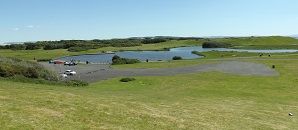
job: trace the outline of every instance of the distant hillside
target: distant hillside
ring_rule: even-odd
[[[195,42],[199,44],[206,42],[217,43],[224,43],[229,44],[231,48],[262,49],[298,49],[298,38],[291,37],[277,36],[262,36],[254,37],[256,36],[246,37],[207,37],[203,38],[195,37],[181,37],[159,36],[154,37],[135,37],[124,39],[117,39],[101,40],[97,39],[91,40],[72,40],[50,41],[42,41],[26,43],[22,44],[21,42],[18,44],[15,43],[4,46],[5,45],[0,45],[0,49],[24,50],[36,50],[40,49],[49,50],[62,49],[66,49],[71,52],[79,52],[106,47],[119,47],[117,48],[126,47],[132,47],[141,46],[147,44],[165,44],[170,42],[181,41],[190,41]]]
[[[292,35],[294,36],[290,36],[297,39],[298,39],[298,35]]]
[[[236,48],[261,48],[259,49],[266,48],[268,49],[273,48],[281,48],[285,49],[289,48],[293,49],[294,48],[298,48],[298,39],[296,39],[292,37],[274,36],[269,36],[267,37],[241,37],[223,38],[219,38],[209,39],[212,41],[231,44]]]

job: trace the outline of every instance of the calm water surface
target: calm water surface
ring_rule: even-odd
[[[161,61],[170,60],[175,56],[179,56],[183,58],[184,59],[192,59],[201,58],[203,57],[193,54],[192,55],[192,51],[204,52],[215,51],[231,51],[242,52],[263,53],[287,53],[298,52],[298,50],[281,49],[279,50],[253,50],[237,49],[217,48],[209,48],[207,49],[200,46],[196,46],[198,47],[182,47],[170,49],[169,51],[129,51],[117,52],[114,54],[106,54],[86,55],[72,56],[59,58],[61,59],[59,60],[71,61],[69,60],[74,60],[83,62],[90,61],[88,62],[101,63],[111,63],[112,57],[115,55],[117,55],[124,58],[137,59],[141,60],[142,61],[146,61],[147,59],[151,61]]]

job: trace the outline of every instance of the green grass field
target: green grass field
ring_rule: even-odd
[[[217,38],[212,40],[215,41],[233,44],[234,46],[233,48],[254,49],[298,49],[298,40],[294,38],[289,37],[275,36],[272,36],[268,37],[251,37],[233,38]]]
[[[174,61],[145,63],[129,65],[117,65],[112,67],[121,69],[130,68],[169,68],[217,62],[224,60],[233,60],[255,62],[265,64],[270,67],[274,64],[280,75],[275,77],[251,76],[243,76],[214,72],[189,74],[158,77],[133,77],[137,79],[133,82],[123,83],[119,82],[119,78],[93,83],[86,87],[68,87],[60,85],[25,83],[0,78],[0,129],[97,129],[169,129],[173,130],[178,129],[233,129],[237,130],[242,129],[288,129],[290,130],[298,128],[298,65],[298,53],[284,54],[272,54],[270,58],[266,55],[262,57],[255,53],[219,52],[202,52],[206,57],[202,59]],[[164,43],[145,45],[137,47],[117,48],[110,47],[76,53],[72,53],[65,50],[60,50],[46,51],[42,50],[28,51],[22,51],[0,50],[0,56],[15,57],[29,60],[36,59],[56,58],[62,56],[101,52],[102,51],[135,50],[161,50],[165,48],[200,45],[202,41],[185,41],[172,41]],[[253,38],[252,42],[247,42],[247,39],[225,39],[241,48],[266,47],[284,47],[288,46],[295,47],[296,41],[290,38],[280,37],[268,37],[264,39],[260,38]],[[287,116],[291,112],[295,116]]]
[[[88,87],[78,88],[22,83],[3,80],[0,81],[0,119],[1,129],[296,129],[298,126],[298,120],[297,116],[298,110],[298,73],[297,68],[298,60],[260,60],[246,59],[250,61],[264,63],[270,66],[274,64],[280,73],[280,77],[270,77],[240,76],[215,72],[207,73],[181,75],[166,77],[136,77],[137,80],[129,83],[121,83],[118,79],[114,79],[92,84]],[[295,113],[293,117],[288,116],[289,112]],[[205,63],[209,61],[202,61]]]

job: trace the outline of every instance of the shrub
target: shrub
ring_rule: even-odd
[[[9,45],[6,45],[5,48],[13,50],[25,50],[26,48],[27,47],[23,44],[13,44]]]
[[[119,82],[129,82],[137,80],[134,78],[123,78],[119,80],[121,81]]]
[[[153,44],[165,42],[168,41],[166,39],[158,38],[148,38],[150,39],[145,39],[141,42],[144,44]]]
[[[27,46],[24,48],[27,50],[36,50],[41,48],[40,44],[32,43],[26,43],[23,45]]]
[[[129,47],[140,46],[143,44],[139,43],[135,43],[131,42],[129,43],[112,43],[111,46],[114,47]]]
[[[13,68],[10,66],[3,64],[1,65],[0,66],[0,77],[10,77],[15,75],[13,71]]]
[[[226,48],[231,47],[231,44],[224,43],[214,42],[204,42],[202,46],[204,48]]]
[[[112,61],[121,59],[122,58],[117,55],[116,55],[112,57]]]
[[[63,49],[64,47],[64,45],[62,44],[51,44],[47,43],[49,44],[44,45],[43,49],[46,50],[50,50],[59,49]]]
[[[35,68],[30,67],[26,69],[23,73],[24,76],[28,78],[39,78],[39,74]]]
[[[35,62],[25,61],[19,59],[13,58],[6,58],[0,57],[0,77],[6,77],[21,76],[34,79],[40,78],[45,80],[56,81],[58,80],[58,76],[53,72],[49,71],[41,65]]]
[[[37,59],[37,62],[47,62],[53,60],[51,59]]]
[[[140,61],[136,59],[132,59],[122,58],[116,55],[112,58],[112,64],[114,65],[127,64],[131,64],[140,63]]]
[[[182,60],[182,57],[178,56],[175,56],[171,59],[176,60]]]
[[[69,80],[71,81],[66,81],[66,84],[69,86],[78,87],[82,87],[90,85],[86,82],[78,80]]]

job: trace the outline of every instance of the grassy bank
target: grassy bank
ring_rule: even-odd
[[[199,128],[204,129],[296,129],[298,122],[297,116],[290,117],[287,113],[291,112],[297,115],[298,111],[297,64],[298,60],[286,60],[282,61],[276,60],[257,61],[252,61],[264,63],[270,66],[274,64],[280,73],[280,77],[264,77],[242,76],[219,73],[215,72],[209,73],[180,75],[168,77],[136,77],[137,80],[127,83],[120,83],[119,79],[115,79],[93,84],[86,88],[70,88],[14,82],[1,80],[0,85],[0,123],[2,129],[195,129]]]
[[[41,59],[51,59],[60,57],[65,56],[75,55],[84,54],[89,54],[100,53],[106,51],[116,51],[131,50],[135,50],[139,51],[144,50],[163,50],[169,48],[179,47],[184,46],[194,46],[199,45],[203,42],[199,41],[191,40],[179,40],[181,41],[171,40],[173,41],[162,42],[164,43],[152,44],[143,44],[142,46],[130,47],[105,47],[97,49],[93,49],[85,51],[77,52],[70,52],[66,50],[68,49],[47,50],[41,50],[43,49],[35,50],[9,50],[5,49],[0,50],[0,55],[6,57],[15,57],[24,59],[28,60]]]
[[[213,62],[218,62],[222,60],[249,60],[253,59],[260,60],[281,59],[294,59],[294,60],[298,58],[298,54],[296,53],[282,53],[270,54],[270,58],[268,54],[264,54],[264,55],[260,57],[260,54],[256,53],[240,52],[227,52],[214,51],[210,52],[202,52],[198,54],[206,56],[203,58],[190,60],[174,61],[154,62],[145,63],[145,62],[135,64],[125,65],[114,65],[111,67],[119,69],[138,68],[170,68],[188,66]]]
[[[271,36],[269,37],[253,37],[227,38],[218,38],[212,39],[210,40],[215,41],[223,43],[228,43],[233,45],[233,48],[250,49],[298,49],[298,39],[297,39],[290,37],[275,36]]]

